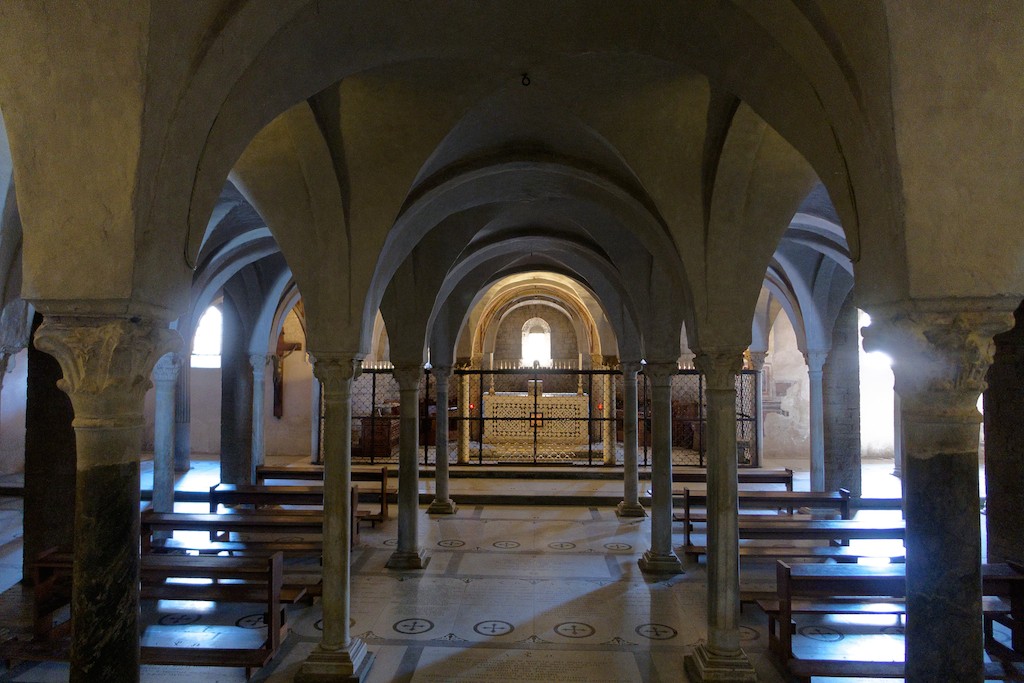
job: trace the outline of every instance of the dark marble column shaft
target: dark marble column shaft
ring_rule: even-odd
[[[398,525],[398,546],[386,564],[389,569],[419,569],[425,567],[427,560],[418,545],[419,481],[418,455],[419,437],[419,382],[423,374],[423,368],[418,365],[405,365],[395,367],[394,374],[399,384],[400,398],[399,482],[398,491],[399,516]]]
[[[625,517],[643,517],[646,513],[639,501],[638,448],[638,399],[637,376],[641,368],[639,361],[624,361],[622,365],[623,391],[623,460],[624,496],[617,508],[618,515]]]
[[[143,400],[153,365],[161,355],[181,345],[178,334],[153,323],[123,319],[49,316],[36,333],[36,345],[59,360],[64,375],[58,386],[70,396],[75,415],[74,421],[77,449],[77,467],[72,614],[73,621],[70,680],[75,682],[139,680],[139,465],[143,418]]]
[[[832,335],[832,347],[823,371],[824,416],[824,490],[848,489],[854,497],[861,497],[860,393],[859,386],[859,333],[856,307],[851,293],[842,307],[835,323]]]
[[[992,335],[1009,327],[1013,320],[1003,312],[924,309],[908,306],[871,309],[872,323],[865,331],[865,348],[885,351],[892,357],[896,388],[900,396],[903,431],[907,567],[906,681],[913,683],[938,681],[979,682],[984,679],[981,598],[980,504],[977,478],[979,422],[976,404],[993,352]]]
[[[1024,508],[1024,303],[1015,312],[1016,323],[1013,330],[995,336],[995,357],[986,377],[988,386],[984,395],[984,412],[987,540],[988,562],[1000,562],[1008,560],[1024,563],[1024,526],[1020,522],[1021,512]]]
[[[671,386],[673,378],[679,372],[676,362],[653,362],[647,364],[644,371],[650,381],[651,387],[652,433],[652,462],[651,547],[638,561],[643,572],[673,574],[682,572],[682,566],[672,547],[672,502],[671,498],[672,474]]]
[[[435,366],[432,373],[435,381],[435,498],[427,511],[432,514],[454,514],[458,508],[449,496],[449,440],[448,435],[449,427],[448,410],[451,367]]]

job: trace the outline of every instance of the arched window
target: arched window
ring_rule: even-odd
[[[196,330],[193,342],[193,349],[191,357],[191,368],[221,368],[222,320],[222,314],[216,306],[210,306],[201,318]]]
[[[529,367],[536,361],[542,366],[551,366],[551,335],[549,323],[540,318],[531,318],[522,327],[522,341],[521,352],[523,365]]]

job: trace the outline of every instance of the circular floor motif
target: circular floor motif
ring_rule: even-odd
[[[604,548],[614,551],[623,551],[632,549],[632,545],[624,543],[616,542],[613,542],[604,544]]]
[[[667,625],[652,623],[638,625],[635,630],[637,634],[643,637],[654,640],[667,640],[675,637],[678,633],[675,629]]]
[[[395,539],[387,539],[383,541],[383,544],[389,546],[397,546],[399,540]]]
[[[264,616],[261,612],[260,614],[255,614],[244,616],[236,621],[236,626],[248,629],[256,629],[263,628],[267,626],[264,620]]]
[[[159,625],[172,626],[177,626],[193,624],[200,620],[200,616],[196,614],[173,613],[162,616],[158,621]]]
[[[318,619],[314,624],[314,628],[319,631],[323,631],[323,619]]]
[[[837,642],[843,640],[844,636],[837,631],[826,626],[818,625],[809,625],[800,627],[796,631],[801,635],[816,640],[827,642]]]
[[[594,628],[588,624],[580,622],[565,622],[554,626],[554,632],[559,635],[572,638],[583,638],[592,636],[596,632]]]
[[[416,618],[402,619],[393,625],[393,630],[399,633],[407,635],[415,635],[425,633],[434,628],[434,623],[426,619]]]
[[[512,549],[520,547],[521,543],[514,541],[499,541],[492,544],[494,548],[503,549]]]
[[[461,540],[455,539],[443,539],[437,543],[438,546],[446,548],[455,548],[464,546],[465,542]]]
[[[555,542],[548,544],[548,548],[559,550],[567,550],[576,548],[576,544],[571,542]]]
[[[514,630],[514,626],[508,622],[497,620],[488,620],[476,624],[473,629],[476,633],[487,636],[499,636],[508,634]]]
[[[760,636],[758,632],[754,629],[750,627],[746,626],[739,626],[740,636],[740,640],[748,642],[758,640]]]

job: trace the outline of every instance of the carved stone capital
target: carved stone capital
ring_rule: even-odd
[[[415,364],[403,364],[394,366],[393,374],[399,385],[400,391],[409,391],[418,389],[420,379],[423,375],[423,366]]]
[[[449,366],[433,366],[431,373],[433,377],[436,386],[440,388],[442,386],[447,387],[451,378],[452,368]]]
[[[347,356],[338,356],[327,354],[310,354],[313,361],[313,373],[320,383],[325,396],[351,392],[351,381],[359,375],[361,368],[360,360]]]
[[[64,376],[57,384],[71,399],[75,415],[74,424],[75,428],[138,428],[142,423],[144,395],[151,385],[150,376],[154,365],[161,356],[179,349],[183,341],[178,333],[152,321],[71,316],[47,317],[36,332],[35,343],[37,348],[53,356],[61,366]]]
[[[621,370],[624,376],[635,378],[638,373],[643,369],[643,365],[637,360],[621,361]]]
[[[167,353],[160,357],[154,366],[152,374],[153,381],[158,384],[163,383],[172,383],[176,381],[181,366],[180,361],[180,355],[176,353]]]
[[[804,353],[804,358],[808,368],[808,373],[821,373],[828,357],[828,351],[813,350]]]
[[[929,415],[937,421],[980,422],[980,416],[976,409],[977,396],[985,389],[985,376],[994,354],[993,335],[1012,326],[1012,313],[996,311],[940,311],[894,310],[874,314],[870,326],[863,328],[865,350],[882,351],[892,356],[896,392],[900,395],[903,414]]]
[[[266,354],[249,354],[249,362],[253,370],[254,377],[257,381],[263,378],[267,366],[274,357]]]
[[[671,361],[669,362],[648,362],[644,367],[644,373],[649,379],[654,386],[670,386],[672,377],[678,374],[679,368],[677,362]]]
[[[751,369],[759,372],[762,371],[768,355],[766,351],[750,351],[749,354]]]
[[[694,360],[695,367],[705,376],[709,390],[735,390],[735,377],[740,373],[743,363],[743,349],[725,348],[725,349],[700,350]]]

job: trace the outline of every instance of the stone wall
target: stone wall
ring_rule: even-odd
[[[809,403],[809,381],[806,363],[797,345],[794,329],[785,313],[780,313],[769,335],[768,354],[766,360],[766,384],[770,382],[775,386],[766,388],[768,395],[774,394],[777,410],[771,410],[770,402],[766,402],[764,426],[764,454],[767,465],[771,466],[771,460],[785,460],[800,459],[809,462],[810,453],[809,430],[810,426]]]
[[[573,325],[569,318],[553,307],[542,305],[529,305],[514,310],[502,320],[496,336],[494,356],[495,362],[503,360],[514,361],[520,359],[522,354],[522,329],[527,320],[534,318],[541,318],[547,322],[551,330],[551,359],[576,362],[581,350],[578,346]]]
[[[859,334],[857,322],[858,316],[852,295],[847,298],[836,321],[832,336],[832,347],[823,371],[824,443],[825,467],[825,490],[848,489],[855,497],[861,494],[860,390],[859,375]]]
[[[2,391],[0,391],[0,475],[24,471],[25,425],[25,411],[27,376],[27,350],[23,350],[9,360],[6,372],[3,377]]]

